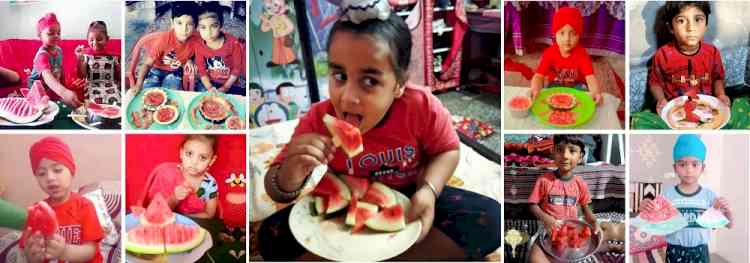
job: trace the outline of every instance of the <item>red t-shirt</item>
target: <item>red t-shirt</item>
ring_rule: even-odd
[[[214,50],[209,48],[202,40],[196,51],[196,63],[201,77],[208,76],[211,81],[223,84],[229,79],[230,75],[241,76],[245,56],[239,42],[235,37],[228,33],[224,33],[225,40],[221,48]]]
[[[680,52],[675,45],[673,41],[658,49],[654,56],[649,77],[649,84],[660,86],[664,91],[666,99],[669,100],[683,95],[688,91],[692,89],[698,88],[700,94],[713,95],[713,82],[716,80],[723,80],[725,76],[724,68],[722,62],[720,52],[715,46],[705,42],[701,42],[698,52],[692,55],[686,55]]]
[[[578,219],[578,210],[577,205],[583,206],[590,203],[591,199],[586,182],[580,176],[574,176],[568,180],[562,180],[558,178],[552,173],[546,173],[538,178],[536,182],[533,190],[529,198],[529,203],[534,204],[538,204],[542,210],[557,219]]]
[[[149,56],[154,59],[153,67],[157,68],[161,70],[173,72],[181,68],[190,58],[194,56],[196,47],[200,44],[199,36],[195,34],[191,35],[185,42],[181,42],[177,41],[176,36],[173,30],[168,30],[170,31],[160,32],[154,45],[149,48],[148,51]]]
[[[335,152],[334,158],[329,164],[329,169],[335,173],[348,174],[351,168],[354,175],[366,177],[382,182],[396,189],[400,189],[416,182],[417,175],[421,173],[427,160],[446,151],[459,149],[459,142],[458,137],[453,127],[450,114],[435,96],[424,90],[407,86],[402,97],[395,100],[382,121],[374,128],[363,134],[363,152],[351,159],[340,149]],[[293,136],[309,133],[316,133],[327,136],[331,136],[322,120],[325,114],[337,116],[330,101],[326,100],[313,105],[310,111],[301,118],[294,132]],[[285,157],[286,147],[274,162],[279,164]]]
[[[69,198],[65,203],[50,206],[55,211],[59,225],[57,233],[63,236],[68,244],[80,245],[86,242],[94,242],[96,250],[94,256],[90,262],[95,263],[102,262],[103,259],[100,253],[99,242],[104,236],[103,231],[97,217],[96,211],[92,202],[72,191]],[[45,200],[49,203],[51,201]]]
[[[574,86],[577,84],[586,84],[585,77],[594,74],[591,60],[585,49],[579,45],[573,49],[568,57],[562,57],[558,46],[555,43],[544,51],[539,65],[537,68],[536,73],[543,75],[551,82],[557,83],[566,86]]]

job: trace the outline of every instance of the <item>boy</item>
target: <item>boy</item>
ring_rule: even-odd
[[[730,229],[733,225],[732,212],[725,198],[719,197],[711,190],[700,185],[698,181],[705,168],[706,147],[700,138],[693,134],[683,134],[678,137],[673,150],[673,169],[677,174],[680,181],[678,185],[665,188],[663,195],[666,199],[670,200],[675,208],[688,220],[688,227],[666,236],[667,244],[667,262],[709,262],[708,244],[710,240],[710,229],[702,228],[695,221],[704,211],[711,207],[719,208],[731,222],[726,226]],[[651,199],[647,199],[642,202],[640,211],[654,211],[654,206]]]
[[[596,219],[590,207],[591,199],[586,182],[580,177],[572,173],[585,154],[585,146],[583,138],[579,135],[553,135],[554,150],[553,155],[558,169],[551,173],[547,173],[539,177],[529,198],[531,206],[531,212],[543,223],[545,228],[550,231],[554,228],[560,228],[560,221],[565,219],[578,220],[578,206],[580,206],[584,214],[584,219],[595,229],[599,229]],[[550,262],[537,242],[531,250],[531,262]]]
[[[102,262],[102,257],[99,251],[99,242],[103,237],[103,231],[99,223],[93,203],[76,193],[71,191],[71,183],[76,171],[75,162],[68,146],[57,137],[45,137],[32,145],[29,151],[29,156],[33,173],[39,186],[49,197],[45,200],[55,212],[59,225],[57,233],[47,240],[39,233],[35,233],[28,239],[24,248],[25,255],[29,262],[42,262],[46,260],[53,259],[64,262]]]
[[[201,79],[196,83],[197,91],[213,91],[217,90],[221,92],[245,96],[245,88],[239,86],[238,78],[242,73],[245,57],[238,39],[230,34],[221,31],[223,27],[223,13],[220,5],[216,2],[205,2],[198,17],[198,30],[203,41],[198,47],[196,51],[196,61]]]
[[[596,77],[595,77],[591,60],[587,52],[579,43],[580,37],[583,32],[583,19],[580,13],[576,8],[570,7],[563,7],[558,10],[553,17],[552,26],[552,32],[554,35],[554,43],[544,51],[539,65],[531,81],[530,92],[533,99],[542,88],[552,85],[560,85],[562,86],[588,88],[589,93],[597,104],[601,101],[601,94]]]
[[[196,11],[198,7],[194,2],[173,2],[171,12],[171,30],[164,32],[160,32],[154,45],[148,47],[147,51],[147,55],[142,65],[137,74],[137,79],[134,87],[135,93],[139,92],[141,88],[148,88],[159,87],[182,90],[182,79],[185,74],[194,74],[196,69],[195,65],[191,60],[194,56],[196,47],[200,44],[198,39],[193,33],[197,19]]]

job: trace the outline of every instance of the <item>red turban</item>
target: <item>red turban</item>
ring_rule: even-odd
[[[561,7],[555,14],[553,18],[552,25],[552,34],[555,35],[560,29],[566,25],[570,25],[576,32],[580,36],[583,32],[583,19],[581,13],[576,8],[570,7]]]
[[[37,33],[40,33],[45,29],[55,24],[59,26],[60,24],[56,17],[57,16],[53,13],[47,13],[46,15],[39,19],[38,23],[37,24]]]
[[[71,175],[75,175],[76,169],[75,163],[73,157],[67,144],[66,144],[57,137],[50,136],[42,139],[34,143],[29,150],[29,154],[32,170],[35,173],[42,159],[48,159],[59,163],[70,169]]]

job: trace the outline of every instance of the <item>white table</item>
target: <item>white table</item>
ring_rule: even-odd
[[[538,121],[535,116],[531,113],[525,118],[514,118],[507,109],[508,101],[512,98],[519,95],[527,95],[529,91],[529,87],[509,86],[504,86],[503,91],[503,114],[504,128],[507,130],[536,130],[545,129],[543,130],[556,129],[555,127],[545,125]],[[617,130],[622,129],[617,113],[617,109],[621,102],[619,98],[607,93],[602,93],[603,104],[597,106],[597,110],[593,118],[588,122],[576,128],[586,130]]]
[[[169,90],[173,93],[179,96],[183,104],[184,112],[179,113],[182,114],[188,114],[189,109],[188,108],[193,99],[204,92],[198,92],[175,90]],[[175,130],[194,130],[189,121],[186,115],[181,118],[181,119],[179,124]],[[235,99],[240,103],[244,105],[236,105],[246,108],[245,115],[249,114],[247,110],[248,103],[244,96],[237,95],[231,94],[224,94]],[[125,94],[124,98],[125,106],[123,109],[127,112],[127,107],[135,95],[132,90],[128,90]],[[123,119],[123,124],[126,129],[138,129],[134,127],[129,127],[130,123],[128,119]],[[245,127],[249,126],[248,125],[247,120],[247,116],[244,117]],[[123,115],[124,118],[130,118],[130,116]]]

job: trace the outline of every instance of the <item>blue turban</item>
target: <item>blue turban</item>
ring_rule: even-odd
[[[700,137],[694,134],[683,134],[678,137],[673,150],[673,158],[675,162],[685,157],[694,157],[702,161],[706,160],[705,159],[706,153],[706,146],[702,141]]]

